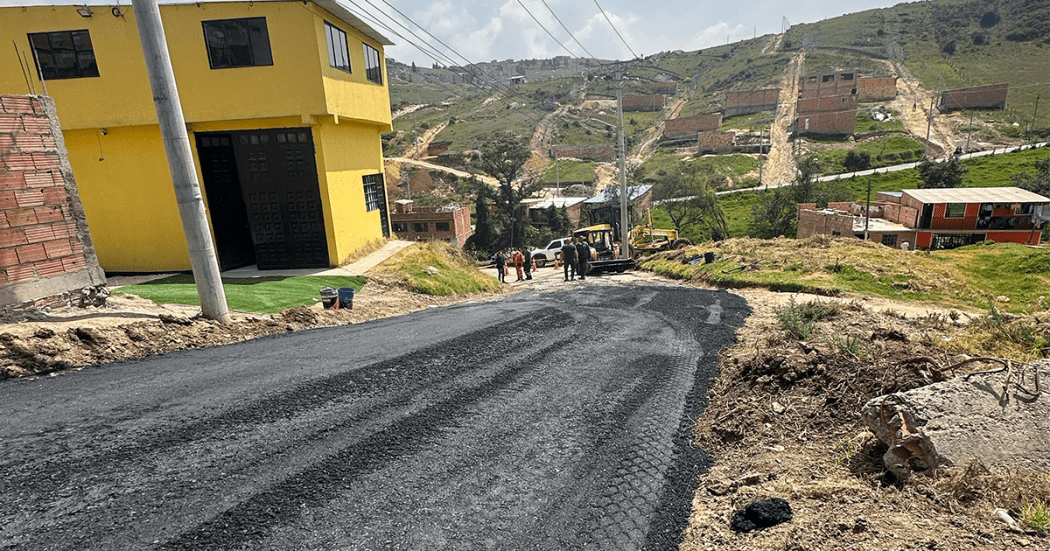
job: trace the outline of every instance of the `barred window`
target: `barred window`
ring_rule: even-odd
[[[890,247],[894,247],[897,245],[898,235],[896,234],[882,234],[882,244]]]
[[[327,46],[330,66],[347,72],[351,72],[351,68],[346,33],[341,29],[326,21],[325,22]]]
[[[415,232],[427,232],[429,227],[427,222],[417,222],[412,224],[413,230]]]
[[[378,50],[367,44],[363,44],[366,69],[366,78],[370,81],[377,84],[383,84],[380,55]]]
[[[399,223],[395,222],[394,224],[393,222],[393,231],[396,232],[407,232],[408,230],[408,223]]]
[[[378,210],[383,199],[382,187],[383,185],[383,173],[363,176],[364,192],[366,207],[366,211],[371,211]]]
[[[100,76],[88,30],[29,33],[28,38],[39,66],[41,78],[45,80],[96,77]]]

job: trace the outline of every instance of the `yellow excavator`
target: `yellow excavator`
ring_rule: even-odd
[[[653,228],[651,212],[647,210],[647,224],[635,226],[629,236],[630,249],[634,258],[641,256],[642,254],[684,248],[691,246],[692,242],[679,236],[679,232],[674,229]]]
[[[593,255],[589,273],[608,271],[622,272],[635,264],[634,260],[647,253],[688,247],[693,244],[687,239],[680,238],[677,230],[652,228],[651,214],[648,214],[648,225],[634,227],[628,237],[630,254],[630,258],[621,258],[620,253],[621,242],[618,227],[610,224],[598,224],[578,229],[573,232],[573,239],[582,236],[591,245]]]

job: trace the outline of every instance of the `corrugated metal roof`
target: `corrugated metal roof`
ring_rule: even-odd
[[[539,201],[529,206],[530,208],[539,209],[546,209],[553,205],[555,208],[559,208],[572,206],[582,202],[588,198],[582,197],[563,197],[559,198],[551,198]]]
[[[902,190],[903,193],[923,203],[929,204],[936,203],[1037,203],[1050,202],[1050,198],[1016,187],[996,187],[994,188],[962,188],[940,189],[910,189]]]
[[[336,0],[308,0],[355,28],[370,38],[385,46],[393,45],[394,43],[356,16],[342,3]],[[16,1],[0,5],[0,7],[24,7],[67,5],[75,7],[85,6],[110,8],[120,4],[122,8],[131,9],[130,0],[120,1],[114,0],[17,0]],[[249,0],[212,0],[208,1],[180,0],[157,0],[159,5],[172,5],[201,4],[235,2],[249,3]],[[255,2],[293,2],[302,0],[251,0]]]

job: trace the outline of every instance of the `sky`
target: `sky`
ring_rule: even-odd
[[[437,57],[442,65],[467,63],[459,55],[472,62],[512,59],[538,59],[566,55],[607,59],[626,59],[674,50],[692,51],[781,31],[786,19],[788,24],[809,23],[846,14],[898,4],[901,0],[736,0],[706,1],[666,0],[654,3],[635,0],[451,0],[336,0],[395,44],[386,48],[386,55],[402,62],[431,66]],[[78,4],[78,0],[0,0],[0,5]],[[429,56],[409,43],[424,41],[441,50],[448,57]],[[391,20],[391,16],[421,38],[417,39]],[[570,50],[571,54],[548,35],[547,30]],[[131,0],[112,0],[112,4],[130,5]],[[432,38],[407,20],[412,20],[436,38]],[[448,51],[438,40],[451,47],[456,53]],[[87,0],[93,5],[107,2]],[[162,4],[181,0],[159,0]]]
[[[605,59],[625,59],[673,50],[691,51],[772,33],[780,33],[786,17],[789,24],[809,23],[850,13],[895,5],[901,1],[867,0],[797,0],[697,1],[669,0],[653,3],[635,0],[574,0],[384,0],[339,0],[356,13],[374,14],[377,9],[393,15],[431,43],[436,43],[393,11],[393,6],[472,62],[511,59],[538,59],[570,54],[545,32],[544,27],[578,57],[590,57],[583,48],[593,56]],[[373,26],[397,44],[386,49],[386,55],[402,62],[432,65],[433,59],[378,25]],[[408,39],[416,40],[384,17],[377,16]],[[582,45],[577,45],[551,12],[554,13]],[[617,36],[609,21],[624,39]],[[533,20],[526,7],[540,23]],[[373,19],[361,17],[371,24]]]

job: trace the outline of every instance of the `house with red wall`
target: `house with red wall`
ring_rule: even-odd
[[[853,235],[896,247],[906,242],[914,249],[949,249],[985,241],[1006,242],[1034,245],[1040,244],[1041,233],[1050,219],[1050,199],[1016,187],[997,187],[993,188],[913,189],[896,192],[879,192],[870,206],[860,201],[829,204],[826,209],[817,209],[814,204],[799,204],[799,239],[820,234],[845,235],[842,225],[843,216],[853,216]]]

